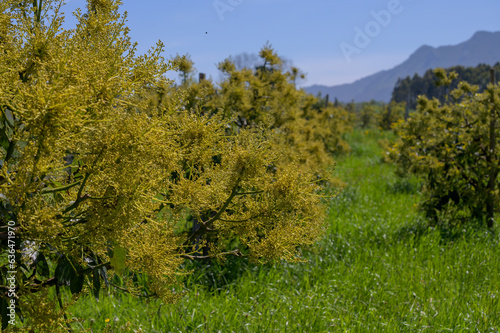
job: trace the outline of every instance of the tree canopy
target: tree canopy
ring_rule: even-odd
[[[473,85],[478,86],[478,92],[482,92],[486,89],[489,82],[490,82],[489,71],[490,66],[485,64],[481,64],[475,67],[456,66],[446,69],[447,73],[455,72],[458,76],[458,80],[452,81],[449,86],[438,86],[434,84],[437,79],[432,69],[425,72],[423,76],[416,74],[412,77],[400,78],[397,82],[393,91],[391,100],[395,102],[405,102],[410,109],[415,110],[417,105],[418,96],[423,95],[430,99],[437,98],[441,103],[445,103],[448,93],[459,87],[458,86],[459,82],[463,81]],[[496,80],[500,80],[500,62],[493,66],[496,72]]]
[[[290,73],[280,70],[280,59],[271,47],[264,47],[260,54],[265,63],[258,69],[237,71],[230,61],[221,62],[220,68],[229,78],[217,87],[209,81],[199,83],[187,82],[184,88],[175,86],[163,75],[177,64],[163,60],[161,41],[145,55],[137,55],[125,24],[126,16],[119,13],[120,0],[89,0],[85,11],[76,10],[77,26],[65,30],[62,2],[53,0],[34,2],[7,0],[0,3],[0,155],[1,221],[2,249],[8,249],[7,230],[11,220],[15,225],[17,312],[26,318],[28,327],[54,331],[67,321],[60,289],[68,289],[74,296],[90,291],[98,298],[101,286],[120,288],[139,295],[153,295],[173,302],[181,294],[174,288],[180,276],[188,273],[181,268],[183,260],[247,256],[257,262],[300,259],[298,247],[312,244],[322,232],[324,208],[321,193],[328,175],[327,167],[331,161],[327,153],[345,147],[340,135],[348,125],[341,110],[333,107],[318,108],[315,99],[296,89]],[[9,264],[6,252],[2,252],[0,278],[3,289],[1,300],[6,303],[6,281]],[[147,276],[147,285],[137,284],[138,276]],[[327,132],[323,122],[332,124]]]

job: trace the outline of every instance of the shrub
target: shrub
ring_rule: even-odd
[[[487,221],[489,227],[493,226],[493,209],[498,211],[498,180],[499,164],[498,151],[492,147],[498,144],[500,137],[499,127],[494,127],[494,119],[498,118],[500,109],[499,86],[490,84],[484,93],[477,93],[477,87],[461,82],[456,90],[450,93],[448,103],[442,104],[436,99],[419,98],[417,109],[406,122],[400,121],[396,128],[399,139],[390,152],[391,157],[398,165],[401,174],[411,173],[423,176],[425,180],[424,189],[424,200],[421,205],[424,212],[436,223],[441,222],[452,225],[468,223],[472,220]],[[436,74],[444,84],[449,84],[455,75],[448,77],[443,70],[437,70]]]

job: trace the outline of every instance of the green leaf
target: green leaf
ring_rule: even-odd
[[[121,275],[125,269],[125,262],[127,251],[126,249],[120,246],[115,246],[113,250],[113,254],[111,258],[110,257],[111,266],[113,267],[117,274]]]
[[[76,265],[66,256],[61,256],[59,259],[58,264],[55,271],[55,276],[61,284],[69,285],[72,294],[79,293],[83,288],[85,274],[80,274],[77,272],[81,271],[80,267]]]
[[[69,258],[65,254],[59,258],[57,266],[55,270],[55,276],[61,284],[70,285],[72,281],[78,278],[78,269]]]
[[[8,300],[2,297],[0,299],[1,314],[2,326],[2,330],[4,330],[7,328],[9,319],[8,314],[9,309],[7,309],[8,305]]]
[[[69,284],[69,281],[70,269],[73,269],[71,263],[66,256],[67,255],[62,255],[59,259],[54,274],[59,284]]]
[[[102,277],[105,283],[107,289],[108,287],[109,289],[109,281],[107,272],[107,268],[105,267],[103,267],[99,269],[101,277]]]
[[[8,137],[6,133],[6,128],[4,127],[0,127],[0,144],[6,151],[9,147],[10,142]]]
[[[100,282],[100,276],[99,269],[95,269],[97,270],[93,270],[93,294],[97,301],[98,299],[99,301],[99,294],[101,285]]]
[[[86,277],[83,274],[79,275],[73,275],[70,281],[70,290],[72,294],[80,293],[83,288],[84,281],[84,277]]]
[[[50,277],[50,270],[45,256],[41,253],[40,252],[36,260],[37,263],[36,266],[37,273],[42,277],[46,277],[46,278]]]

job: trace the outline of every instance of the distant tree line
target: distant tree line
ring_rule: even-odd
[[[481,64],[475,67],[471,67],[457,66],[446,69],[446,73],[455,72],[458,74],[458,80],[454,80],[450,86],[436,86],[436,77],[432,69],[425,72],[423,76],[416,74],[412,77],[408,76],[404,79],[399,78],[393,91],[391,101],[396,102],[405,102],[410,109],[416,109],[418,96],[423,95],[430,99],[437,98],[441,103],[445,103],[449,92],[457,88],[460,81],[464,81],[472,85],[478,85],[478,92],[483,92],[486,88],[489,82],[489,68],[492,66],[485,64]],[[496,73],[496,80],[498,81],[500,77],[500,61],[493,66]]]

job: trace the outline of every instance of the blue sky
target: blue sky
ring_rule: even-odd
[[[421,45],[439,46],[456,44],[468,40],[477,30],[500,31],[500,0],[467,1],[461,0],[261,0],[123,0],[123,10],[127,12],[131,38],[139,43],[139,52],[143,53],[160,39],[165,45],[164,57],[189,53],[195,64],[197,71],[206,73],[215,80],[220,77],[215,65],[229,56],[244,53],[257,53],[268,40],[278,53],[306,73],[307,77],[302,85],[322,84],[329,85],[348,83],[378,71],[391,68],[407,59]],[[68,13],[85,4],[84,0],[70,0],[66,2]]]

